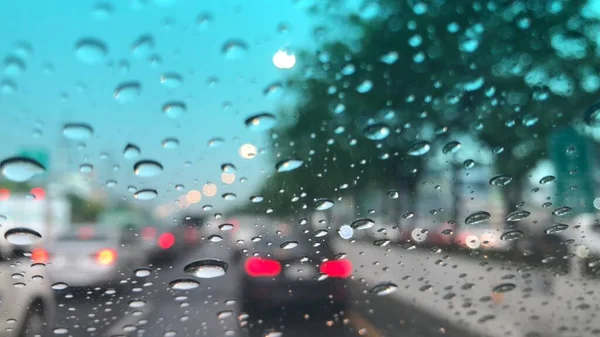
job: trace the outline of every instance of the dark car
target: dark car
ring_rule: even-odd
[[[303,314],[317,315],[322,313],[333,314],[345,310],[348,304],[348,296],[347,282],[352,273],[352,263],[341,255],[336,256],[326,236],[321,236],[301,226],[274,221],[273,228],[261,236],[253,238],[249,244],[247,253],[243,256],[242,296],[243,310],[253,319],[261,319],[271,316],[270,312],[283,310],[290,315],[297,310]]]

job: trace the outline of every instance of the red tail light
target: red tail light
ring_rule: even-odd
[[[103,249],[96,254],[96,259],[99,264],[104,265],[108,265],[113,263],[116,259],[116,253],[114,250],[108,249]]]
[[[32,253],[31,258],[33,262],[38,263],[46,263],[48,260],[49,256],[47,251],[41,248],[37,248],[32,251]]]
[[[158,239],[158,246],[162,249],[168,249],[172,247],[175,243],[175,238],[173,234],[169,232],[168,232],[161,234]]]
[[[278,261],[270,259],[266,259],[257,257],[252,257],[245,261],[245,270],[248,275],[254,277],[274,277],[280,274],[281,270],[281,265]]]
[[[339,260],[327,261],[322,263],[320,267],[320,272],[332,278],[348,278],[352,273],[352,265],[350,261],[345,259],[341,259]]]
[[[152,240],[155,238],[156,234],[156,229],[153,227],[144,227],[141,231],[142,238],[146,240]]]

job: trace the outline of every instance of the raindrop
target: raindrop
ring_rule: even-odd
[[[360,218],[353,221],[350,226],[354,229],[360,230],[372,228],[375,224],[375,223],[372,219],[366,218]]]
[[[197,288],[200,284],[199,282],[193,279],[187,278],[179,278],[175,280],[174,280],[169,283],[169,287],[172,289],[177,290],[183,290],[183,291]]]
[[[461,148],[462,144],[457,141],[451,141],[444,145],[444,146],[442,149],[442,153],[445,154],[451,154],[456,152]]]
[[[143,268],[139,268],[135,269],[134,274],[136,277],[140,277],[140,278],[149,276],[151,274],[151,270],[149,268],[141,267]]]
[[[114,92],[114,98],[117,102],[122,103],[128,103],[136,100],[140,96],[141,90],[141,83],[134,81],[129,82],[125,82],[118,85]]]
[[[233,173],[237,170],[236,169],[234,165],[229,163],[224,163],[226,164],[222,164],[221,167],[222,172],[227,173]]]
[[[592,104],[589,108],[585,110],[584,115],[584,119],[585,123],[589,125],[591,127],[599,127],[600,125],[600,102],[595,102],[597,103]]]
[[[263,95],[268,99],[273,99],[280,98],[283,93],[283,86],[281,82],[276,82],[269,84],[263,91]]]
[[[337,232],[339,232],[338,233],[342,239],[346,239],[347,240],[353,237],[354,231],[352,227],[347,225],[342,225]]]
[[[519,221],[524,219],[528,217],[531,213],[528,211],[522,210],[518,210],[520,211],[515,211],[511,213],[506,217],[506,221],[513,222]]]
[[[280,248],[288,250],[288,249],[292,249],[298,246],[298,242],[296,241],[287,241],[280,244]]]
[[[466,217],[465,222],[465,224],[469,225],[473,225],[477,224],[482,223],[490,219],[491,215],[491,214],[485,211],[479,211],[473,213]]]
[[[158,196],[158,192],[156,190],[152,189],[144,189],[137,191],[134,195],[135,199],[140,200],[151,200],[157,197]]]
[[[164,149],[173,149],[178,147],[179,145],[180,144],[178,139],[176,138],[170,137],[172,138],[167,138],[162,141],[161,144]]]
[[[383,247],[388,246],[391,242],[391,240],[387,239],[381,239],[374,241],[373,245],[374,244],[376,246]]]
[[[176,73],[166,73],[160,76],[160,82],[164,87],[172,89],[177,88],[181,85],[183,81],[183,77],[180,75]]]
[[[4,75],[12,77],[17,76],[18,76],[24,73],[26,68],[25,63],[24,61],[19,58],[11,56],[5,59],[4,64],[3,71]]]
[[[323,198],[315,201],[314,206],[315,210],[320,211],[328,210],[334,206],[334,202],[328,199]]]
[[[539,184],[546,184],[555,181],[555,176],[549,175],[540,179]]]
[[[426,154],[430,151],[431,147],[430,143],[426,141],[420,141],[415,143],[409,148],[409,149],[407,153],[412,156],[421,156]]]
[[[390,294],[397,290],[398,286],[394,283],[390,282],[385,282],[377,284],[370,289],[370,292],[379,296],[385,296]]]
[[[252,196],[250,197],[250,201],[253,203],[259,203],[263,201],[264,200],[263,196],[257,195],[256,196]]]
[[[108,52],[106,45],[102,41],[92,38],[86,38],[78,41],[75,46],[75,54],[78,59],[83,63],[92,65],[100,63],[104,61]]]
[[[368,126],[364,129],[364,134],[368,139],[378,141],[378,140],[382,140],[388,137],[390,133],[390,128],[385,124],[381,123],[379,124],[375,124]]]
[[[138,162],[134,166],[134,172],[137,176],[142,177],[153,177],[161,173],[164,167],[159,163],[155,161],[149,160],[143,160]]]
[[[182,102],[178,102],[172,101],[174,102],[168,102],[163,105],[162,110],[165,115],[170,118],[178,118],[185,113],[187,109],[186,105]]]
[[[132,43],[131,48],[132,53],[135,57],[142,58],[148,56],[151,52],[155,45],[154,38],[150,35],[142,35]]]
[[[225,310],[217,313],[217,318],[220,320],[233,316],[233,311],[231,310]]]
[[[220,138],[216,137],[218,138],[213,138],[208,141],[207,144],[210,148],[215,148],[219,147],[224,144],[224,139]]]
[[[474,167],[475,165],[475,161],[470,159],[468,159],[463,162],[463,167],[466,169],[470,169]]]
[[[365,80],[362,82],[356,87],[356,91],[360,93],[366,93],[370,91],[373,87],[373,82],[369,80]]]
[[[141,151],[139,147],[133,144],[130,143],[125,146],[123,153],[124,158],[129,159],[133,159],[138,157],[141,155]]]
[[[398,199],[399,197],[399,192],[397,190],[393,189],[387,192],[387,196],[391,199]]]
[[[512,177],[511,177],[507,175],[499,175],[490,179],[489,184],[493,186],[505,186],[509,184],[512,180]]]
[[[237,199],[237,195],[233,193],[226,193],[222,195],[222,197],[223,199],[229,201],[233,201]]]
[[[276,117],[272,114],[268,113],[260,113],[250,117],[245,120],[245,124],[248,129],[252,131],[266,131],[271,129],[277,125],[277,121]]]
[[[219,235],[212,235],[208,237],[208,241],[215,243],[223,241],[223,238]]]
[[[278,162],[275,167],[278,173],[279,172],[287,172],[292,171],[302,166],[303,165],[303,161],[299,159],[289,159]]]
[[[93,134],[93,129],[90,125],[82,123],[69,123],[64,125],[63,130],[63,135],[67,138],[73,140],[84,140],[90,138]]]
[[[494,287],[492,291],[495,293],[502,293],[511,291],[515,289],[516,287],[517,286],[513,283],[503,283]]]
[[[53,329],[53,333],[56,335],[61,335],[66,334],[68,333],[68,329],[66,328],[61,327]]]
[[[557,224],[545,229],[544,233],[548,235],[555,234],[559,233],[567,229],[568,229],[569,226],[565,224]]]
[[[244,41],[238,40],[229,40],[222,45],[221,51],[225,58],[229,60],[234,60],[242,58],[246,53],[248,49],[247,45]]]
[[[66,283],[62,282],[58,282],[53,284],[52,284],[51,288],[54,290],[63,290],[67,288],[69,286]]]
[[[512,230],[505,232],[501,235],[500,239],[504,241],[510,241],[518,239],[522,237],[523,237],[524,233],[522,231],[518,230]]]
[[[539,121],[539,117],[527,114],[522,118],[522,124],[527,127],[530,127],[534,125]]]
[[[24,182],[32,178],[37,175],[42,174],[46,171],[45,167],[36,161],[28,158],[22,157],[12,157],[0,162],[0,170],[3,176],[9,180],[17,182]]]
[[[30,245],[41,239],[41,234],[31,229],[22,227],[18,227],[16,228],[12,228],[6,231],[4,236],[7,241],[12,244],[17,245]]]
[[[559,207],[552,212],[552,215],[557,216],[562,216],[569,215],[571,212],[571,208],[567,206],[563,206]]]
[[[128,306],[131,308],[141,308],[145,306],[146,305],[146,301],[142,300],[133,300],[129,302]]]
[[[203,259],[187,264],[184,268],[184,272],[191,274],[199,278],[213,278],[223,276],[227,271],[228,267],[227,263],[219,260],[213,259]]]
[[[234,229],[234,225],[232,224],[227,223],[219,225],[219,229],[223,231],[229,231]]]
[[[321,229],[323,230],[319,230],[315,232],[314,233],[313,235],[318,238],[318,237],[322,237],[327,235],[328,234],[327,230]]]

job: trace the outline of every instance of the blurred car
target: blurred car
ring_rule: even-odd
[[[292,225],[287,223],[274,221],[268,230],[264,230],[260,240],[254,239],[248,251],[248,256],[243,256],[243,274],[241,282],[242,310],[255,319],[265,316],[271,310],[280,310],[284,307],[288,312],[296,308],[309,311],[314,315],[320,312],[335,313],[344,310],[348,304],[349,296],[347,288],[347,282],[352,273],[352,263],[342,256],[336,256],[331,247],[328,240],[329,235],[316,234],[313,230],[304,231],[302,226]]]
[[[48,252],[47,268],[50,278],[55,282],[63,282],[71,286],[118,286],[122,280],[128,277],[134,269],[145,266],[148,258],[139,236],[134,232],[126,229],[120,230],[110,230],[99,224],[83,224],[71,233],[65,233],[57,236],[47,248]]]
[[[454,240],[455,244],[460,248],[479,249],[487,251],[502,252],[507,252],[512,250],[513,246],[509,240],[502,240],[502,235],[505,231],[494,227],[487,223],[481,223],[460,227],[455,231]]]
[[[186,243],[186,231],[184,226],[167,226],[163,224],[154,223],[156,224],[146,226],[141,229],[140,234],[148,253],[149,260],[155,263],[162,262],[160,263],[171,261],[181,255],[187,246]]]
[[[40,263],[47,257],[45,251],[38,248],[33,250],[31,259],[22,256],[18,258],[9,258],[5,255],[0,256],[0,335],[7,337],[44,336],[48,335],[51,330],[54,319],[55,306],[53,293],[46,274],[46,268]]]

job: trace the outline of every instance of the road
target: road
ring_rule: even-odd
[[[595,317],[600,301],[598,293],[593,290],[598,284],[575,281],[568,277],[557,278],[538,270],[523,271],[519,266],[506,262],[478,260],[468,256],[423,250],[406,250],[399,247],[378,247],[366,242],[351,242],[339,240],[335,244],[336,249],[347,254],[355,269],[350,286],[352,305],[342,316],[313,317],[303,312],[281,314],[285,319],[261,323],[251,318],[240,320],[239,264],[231,263],[228,272],[219,278],[201,280],[200,287],[191,290],[174,292],[168,288],[168,283],[178,278],[189,276],[183,272],[184,265],[197,259],[209,257],[232,262],[232,255],[228,248],[229,244],[208,243],[186,254],[172,264],[152,267],[154,273],[142,279],[129,275],[130,284],[114,294],[106,294],[104,289],[88,290],[68,289],[58,292],[58,316],[55,327],[67,327],[69,336],[264,336],[270,331],[282,332],[284,336],[469,336],[584,336],[599,332],[600,323]],[[367,291],[380,282],[394,282],[399,288],[388,296],[379,296]],[[503,292],[498,291],[498,285],[504,285]]]

